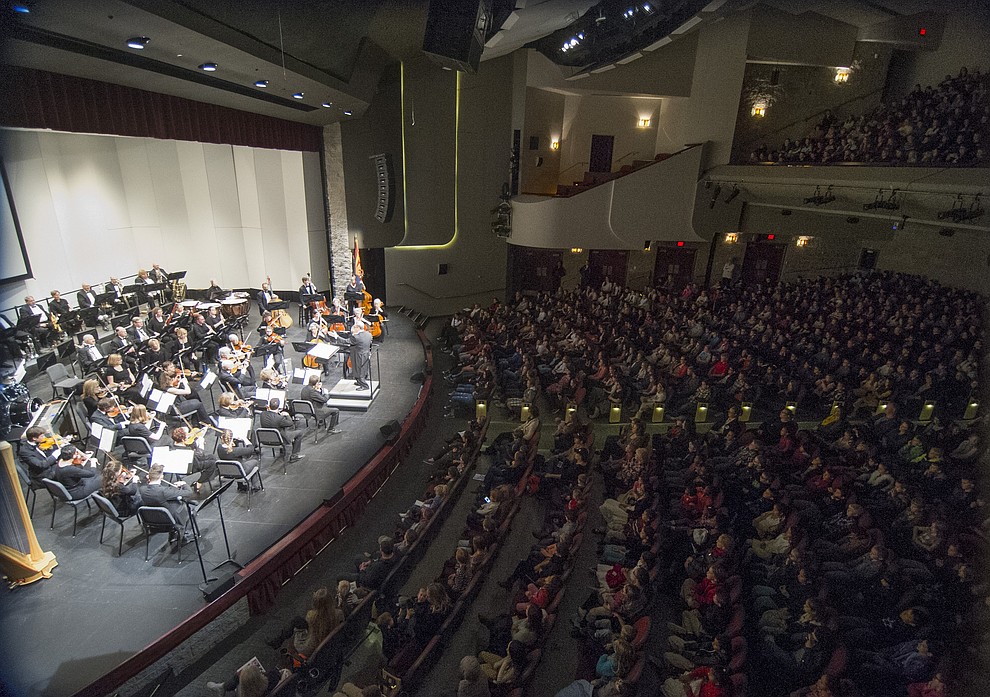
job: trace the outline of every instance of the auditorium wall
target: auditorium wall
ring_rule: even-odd
[[[555,194],[561,166],[562,152],[560,148],[554,150],[552,144],[555,139],[560,144],[563,128],[565,96],[558,93],[530,87],[525,89],[525,119],[521,135],[520,154],[520,193]]]
[[[257,287],[268,273],[277,288],[295,288],[304,272],[325,276],[328,262],[319,154],[192,142],[4,129],[2,151],[34,278],[0,288],[0,307],[10,308],[28,294],[47,299],[50,289],[73,290],[83,282],[102,283],[112,275],[125,277],[157,261],[167,270],[186,270],[190,287],[206,287],[212,277],[226,288]]]

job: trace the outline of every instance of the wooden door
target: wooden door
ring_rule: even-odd
[[[599,288],[607,276],[614,283],[624,286],[627,276],[627,264],[628,252],[623,250],[590,250],[588,264],[588,283],[594,288]]]
[[[509,290],[509,297],[520,291],[555,292],[559,287],[560,280],[562,276],[562,252],[553,250],[537,249],[509,245],[510,254],[509,261],[511,284]]]
[[[693,280],[696,249],[685,247],[671,247],[661,246],[657,250],[653,279],[653,285],[657,288],[665,288],[676,292],[680,291]]]
[[[772,284],[778,282],[781,272],[783,259],[786,245],[757,242],[748,244],[743,262],[742,275],[743,282],[747,284]]]
[[[608,135],[592,135],[591,151],[589,158],[589,172],[611,172],[612,164],[614,141],[614,136]]]

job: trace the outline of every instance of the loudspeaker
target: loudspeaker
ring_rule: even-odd
[[[431,0],[428,13],[423,43],[423,51],[442,67],[476,74],[486,39],[486,34],[491,18],[491,0]]]
[[[393,443],[397,440],[401,430],[401,426],[399,422],[393,419],[380,427],[380,432],[387,442]]]
[[[233,573],[229,573],[201,587],[206,602],[212,602],[229,590],[235,585],[237,579]]]
[[[382,223],[386,223],[390,221],[394,212],[395,198],[394,170],[391,156],[387,154],[380,154],[373,157],[378,191],[375,218]]]

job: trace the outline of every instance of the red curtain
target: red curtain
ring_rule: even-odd
[[[144,137],[246,146],[271,149],[319,152],[322,148],[321,128],[309,125],[113,84],[27,68],[4,66],[0,73],[0,87],[3,91],[5,103],[0,113],[0,126],[48,129],[61,131]]]

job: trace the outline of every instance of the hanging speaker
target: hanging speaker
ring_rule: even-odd
[[[423,42],[423,51],[433,60],[441,66],[460,71],[476,73],[479,65],[491,19],[491,0],[430,0]]]
[[[391,220],[394,210],[395,196],[394,173],[392,159],[387,153],[373,156],[377,188],[377,201],[375,219],[382,223],[386,223]]]

